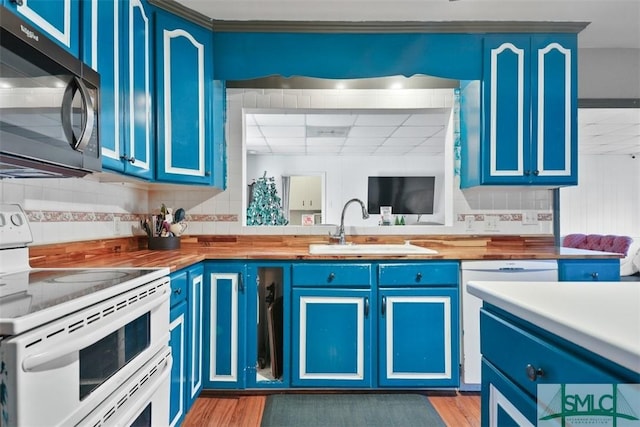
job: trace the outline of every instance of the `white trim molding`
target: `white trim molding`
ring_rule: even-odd
[[[304,296],[300,298],[300,309],[299,318],[300,322],[299,337],[299,379],[349,380],[362,381],[364,377],[364,298],[360,297],[334,297]],[[356,372],[352,373],[309,373],[306,368],[307,352],[307,306],[311,304],[346,304],[355,305],[357,313],[356,338]]]
[[[129,110],[129,114],[130,156],[135,158],[135,166],[140,169],[150,170],[151,122],[150,76],[149,19],[140,0],[131,0],[129,11]],[[134,15],[136,8],[144,22],[144,98],[134,92],[134,86],[135,70],[134,67],[134,55],[140,54],[135,50],[134,39]],[[146,161],[143,161],[136,156],[135,147],[135,131],[138,126],[136,119],[142,109],[144,116],[145,140],[145,157]]]
[[[186,333],[185,328],[185,318],[184,314],[182,314],[172,321],[169,326],[170,332],[179,327],[181,328],[180,337],[180,345],[182,358],[184,359],[185,356],[184,352],[185,348],[185,337]],[[179,409],[174,419],[170,420],[170,427],[174,427],[179,419],[180,419],[185,410],[184,405],[184,397],[185,387],[179,387],[179,392],[180,396],[179,401]],[[184,367],[185,365],[183,360],[180,366],[180,378],[184,378]],[[178,362],[173,354],[173,364]]]
[[[385,321],[386,325],[386,377],[389,379],[452,379],[451,353],[451,300],[449,297],[411,296],[387,296],[387,313]],[[394,372],[394,350],[393,346],[394,340],[393,329],[394,315],[394,303],[417,303],[442,304],[443,308],[444,340],[444,360],[445,362],[444,371],[440,372]]]
[[[182,29],[163,30],[163,52],[164,58],[163,69],[164,81],[163,79],[164,91],[164,125],[165,143],[164,147],[165,153],[165,172],[174,174],[194,176],[205,176],[205,101],[204,54],[204,45],[196,40],[191,34]],[[173,166],[172,151],[174,136],[172,131],[171,100],[172,91],[171,82],[171,40],[179,37],[184,37],[194,46],[197,51],[197,62],[198,62],[196,83],[198,88],[198,98],[197,102],[198,108],[198,169],[190,169],[177,167]]]
[[[497,48],[491,50],[491,75],[490,112],[490,176],[523,176],[524,129],[524,49],[518,48],[511,43],[504,43]],[[516,170],[498,170],[497,165],[497,96],[498,72],[498,57],[507,50],[516,55],[518,64],[517,77],[517,107],[518,111],[517,115],[518,119],[517,152],[518,164]]]
[[[203,332],[203,274],[200,274],[191,280],[191,289],[189,305],[191,312],[190,316],[191,322],[191,344],[192,342],[191,353],[190,376],[189,383],[191,384],[190,397],[195,398],[196,394],[202,383],[202,354]],[[199,319],[200,323],[196,328],[195,321]],[[193,300],[195,295],[198,295],[197,301]],[[196,346],[199,342],[199,348]]]
[[[216,341],[215,336],[209,337],[209,351],[210,355],[209,378],[212,381],[225,382],[237,382],[238,377],[238,291],[239,277],[237,273],[220,274],[214,273],[210,275],[210,285],[211,299],[210,308],[211,330],[215,331],[217,327],[215,321],[217,318],[218,294],[217,292],[219,280],[229,280],[231,283],[231,329],[230,333],[231,343],[220,343]],[[225,375],[217,374],[216,367],[217,345],[224,345],[230,347],[230,373]]]
[[[538,94],[537,117],[537,169],[539,172],[539,176],[571,176],[571,129],[571,92],[572,88],[571,75],[571,50],[563,47],[558,43],[550,43],[545,47],[538,50]],[[565,164],[563,170],[544,170],[544,133],[545,125],[544,116],[545,76],[545,56],[554,49],[560,52],[565,57],[564,90],[564,115],[565,133],[564,131]]]

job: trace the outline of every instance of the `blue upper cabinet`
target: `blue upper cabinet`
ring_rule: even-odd
[[[8,9],[13,11],[24,19],[35,25],[51,39],[75,56],[79,58],[80,46],[80,0],[4,0],[4,4]]]
[[[83,22],[87,24],[84,32],[83,59],[101,74],[101,138],[103,165],[106,169],[146,179],[153,179],[153,164],[154,154],[152,148],[153,137],[152,84],[151,16],[148,4],[138,0],[109,2],[105,1],[83,3]]]
[[[575,35],[530,36],[526,35],[485,36],[483,52],[483,77],[481,85],[471,83],[463,85],[461,107],[463,146],[463,163],[461,171],[461,187],[486,184],[495,185],[532,185],[557,186],[577,184],[577,63],[575,55],[577,48]]]
[[[212,127],[214,114],[212,110],[213,92],[213,32],[163,11],[157,11],[155,27],[156,55],[157,118],[158,122],[157,145],[158,164],[157,169],[157,179],[163,181],[209,185],[213,184],[213,136]]]

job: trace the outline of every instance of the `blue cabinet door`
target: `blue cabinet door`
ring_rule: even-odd
[[[225,388],[229,389],[244,388],[245,384],[245,320],[246,304],[244,279],[246,273],[244,264],[206,264],[205,269],[204,316],[204,332],[203,359],[204,388]]]
[[[337,387],[370,387],[372,383],[371,378],[371,338],[370,289],[337,289],[293,288],[292,353],[292,386]]]
[[[213,183],[212,160],[212,126],[214,113],[212,109],[213,85],[213,33],[178,17],[159,11],[155,15],[156,23],[156,75],[157,85],[158,152],[157,179],[165,181],[209,185]],[[222,114],[219,110],[216,114]]]
[[[483,87],[483,109],[484,115],[482,165],[485,184],[523,184],[529,181],[530,171],[530,71],[529,36],[511,36],[507,39],[503,36],[489,36],[484,38]]]
[[[378,337],[379,365],[379,385],[384,386],[414,386],[418,387],[439,386],[448,386],[455,387],[459,385],[458,361],[459,357],[458,317],[458,290],[454,288],[397,288],[395,289],[380,289],[379,294],[379,333]]]
[[[154,166],[152,145],[154,137],[153,133],[152,88],[152,56],[151,33],[152,27],[150,6],[142,0],[129,0],[123,20],[124,26],[122,30],[126,44],[123,53],[122,83],[125,90],[125,95],[123,100],[124,118],[123,126],[125,138],[124,159],[124,170],[126,174],[133,175],[141,178],[150,179],[154,178]]]
[[[23,0],[19,2],[7,0],[3,3],[7,8],[35,26],[41,31],[45,33],[49,38],[75,56],[80,58],[80,0]]]
[[[483,358],[482,366],[481,415],[481,425],[489,427],[532,427],[537,424],[536,401],[514,384],[488,361]]]
[[[203,296],[204,270],[202,264],[189,269],[187,273],[188,281],[188,329],[189,357],[188,361],[187,402],[186,407],[189,409],[202,389],[202,374],[203,356],[202,352],[203,338]]]
[[[170,392],[169,425],[172,427],[180,425],[186,414],[187,410],[186,406],[187,396],[186,380],[187,374],[186,369],[187,347],[187,317],[186,313],[187,309],[187,301],[183,301],[172,307],[170,313],[170,345],[172,352],[172,366]]]
[[[122,14],[127,10],[126,3],[118,1],[114,2],[92,2],[86,1],[83,6],[83,22],[87,25],[83,34],[83,44],[82,59],[100,74],[101,89],[100,126],[100,139],[103,168],[123,173],[125,163],[121,157],[125,154],[123,149],[122,106],[124,95],[121,85],[122,80],[121,57],[124,46],[121,42],[121,36]]]
[[[553,186],[577,184],[577,67],[575,55],[577,48],[575,35],[535,35],[489,35],[484,38],[483,57],[483,77],[481,86],[465,81],[461,90],[461,124],[462,146],[461,184],[462,188],[477,185],[534,185]]]
[[[531,157],[532,183],[541,184],[577,185],[577,59],[577,41],[575,36],[548,36],[540,35],[531,37],[532,66],[531,111],[532,125],[531,134]]]
[[[103,168],[145,179],[153,179],[152,124],[152,106],[151,43],[150,34],[151,26],[149,6],[141,0],[126,0],[113,2],[101,1],[94,2],[88,1],[83,3],[83,22],[86,26],[83,36],[82,59],[101,74],[101,96],[100,125]]]

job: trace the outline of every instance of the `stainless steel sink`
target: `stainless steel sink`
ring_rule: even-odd
[[[360,244],[351,243],[347,244],[309,244],[309,250],[310,254],[325,255],[365,254],[370,255],[399,255],[422,254],[437,254],[437,251],[408,243],[402,244]]]

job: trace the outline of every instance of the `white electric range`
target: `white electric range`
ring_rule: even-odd
[[[169,346],[169,307],[170,285],[168,268],[80,268],[76,269],[30,268],[27,244],[33,241],[26,215],[19,205],[1,204],[0,212],[0,387],[8,391],[0,396],[0,426],[23,425],[86,425],[97,426],[120,425],[168,425],[169,377],[171,366],[171,354]]]

